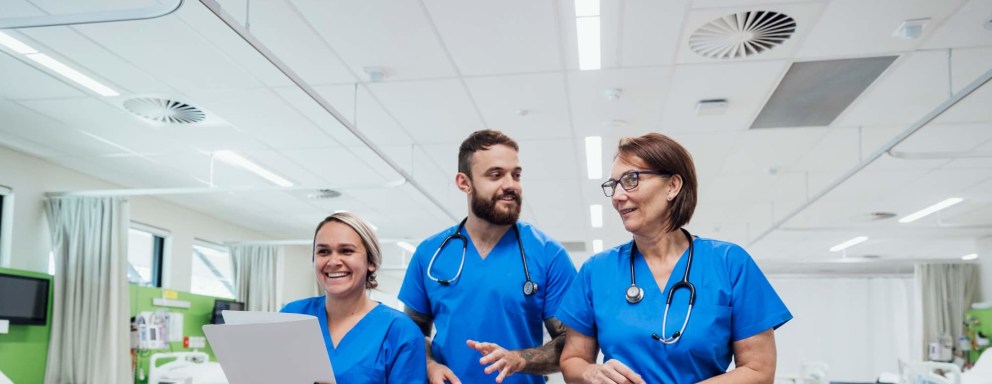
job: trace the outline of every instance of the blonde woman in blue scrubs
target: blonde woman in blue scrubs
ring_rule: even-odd
[[[326,218],[318,225],[315,233],[313,261],[316,277],[326,291],[325,295],[296,301],[286,305],[281,312],[309,314],[318,317],[328,354],[333,366],[336,382],[350,384],[373,383],[426,383],[426,354],[424,338],[419,329],[405,314],[368,298],[367,291],[376,287],[375,272],[381,261],[381,256],[378,241],[374,233],[366,223],[356,216],[345,212],[339,212]]]
[[[621,139],[611,171],[611,177],[602,186],[633,240],[595,255],[585,262],[558,309],[557,316],[567,327],[565,348],[561,356],[561,369],[568,383],[773,383],[776,364],[774,330],[793,317],[748,253],[735,244],[712,239],[695,237],[683,228],[691,218],[697,199],[697,180],[692,158],[682,146],[667,136],[652,133],[640,137]],[[596,359],[600,347],[605,357],[603,364],[597,364]],[[726,371],[733,358],[735,369]]]

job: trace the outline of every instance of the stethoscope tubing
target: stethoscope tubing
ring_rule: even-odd
[[[673,344],[679,340],[684,333],[686,327],[695,301],[696,295],[695,287],[688,279],[693,260],[694,252],[694,239],[687,229],[681,228],[680,229],[689,241],[687,264],[681,280],[676,283],[670,288],[666,298],[666,302],[662,325],[662,336],[658,336],[658,334],[652,334],[652,338],[666,344]],[[667,319],[671,303],[676,291],[683,288],[688,289],[690,294],[688,307],[686,315],[680,330],[673,333],[672,337],[662,337],[665,333],[667,328]],[[625,295],[629,304],[638,304],[643,298],[643,289],[636,284],[636,277],[634,259],[637,252],[636,243],[632,242],[630,253],[630,262],[631,284],[626,290]]]
[[[467,217],[459,223],[455,232],[444,239],[431,258],[428,266],[427,273],[428,278],[444,286],[448,286],[453,282],[460,278],[464,265],[466,257],[468,242],[467,238],[461,234],[462,229],[467,221]],[[451,279],[441,279],[434,276],[431,271],[437,257],[443,250],[446,245],[453,240],[460,240],[462,243],[462,253],[458,271]],[[522,244],[520,232],[516,222],[513,226],[525,276],[525,282],[523,288],[523,292],[525,296],[529,296],[533,294],[537,291],[539,286],[532,280],[530,275],[525,252]]]

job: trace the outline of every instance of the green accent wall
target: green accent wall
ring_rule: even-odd
[[[210,296],[199,295],[186,292],[156,288],[131,285],[130,290],[131,307],[130,316],[134,317],[137,313],[145,311],[154,312],[160,310],[175,313],[182,313],[184,317],[183,336],[195,336],[204,337],[202,326],[211,322],[213,313],[214,303],[218,298]],[[168,349],[152,350],[138,350],[135,378],[135,384],[146,384],[149,374],[151,355],[160,352],[184,352],[193,351],[193,348],[184,348],[182,342],[171,342]],[[190,308],[161,307],[153,305],[153,299],[162,298],[164,291],[174,292],[178,296],[174,299],[190,302]],[[208,343],[206,348],[197,348],[196,350],[207,353],[212,361],[217,361]],[[166,363],[170,360],[160,360],[159,365]],[[137,370],[143,371],[143,381]]]
[[[970,310],[966,311],[966,319],[969,318],[976,319],[978,322],[977,326],[970,332],[966,332],[969,338],[973,339],[975,335],[974,332],[979,330],[986,338],[992,338],[992,309],[983,309],[979,310]],[[968,362],[974,363],[980,355],[987,347],[979,347],[979,350],[973,350],[968,352]]]
[[[51,325],[52,301],[54,286],[50,285],[48,313],[48,322],[45,326],[35,325],[9,325],[9,333],[0,335],[0,369],[13,383],[42,383],[44,379]],[[0,268],[0,273],[47,279],[52,284],[52,276],[47,274],[13,269]]]

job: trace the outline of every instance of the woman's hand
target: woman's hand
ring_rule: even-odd
[[[432,360],[429,360],[427,364],[428,380],[430,384],[443,384],[447,383],[456,384],[461,384],[460,380],[457,377],[448,367]]]
[[[591,384],[645,384],[645,381],[638,374],[622,363],[614,359],[612,359],[602,364],[591,364],[586,368],[582,374],[583,382]]]

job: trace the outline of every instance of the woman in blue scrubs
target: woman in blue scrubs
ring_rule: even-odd
[[[768,383],[773,382],[776,363],[774,330],[793,317],[748,253],[736,244],[693,236],[683,228],[691,219],[697,200],[697,179],[691,155],[679,144],[667,136],[652,133],[640,137],[621,140],[611,171],[611,178],[603,184],[604,193],[609,196],[627,231],[633,234],[633,240],[597,254],[585,262],[558,309],[557,316],[567,326],[565,347],[561,357],[561,368],[567,382],[590,383]],[[605,357],[603,365],[595,362],[600,347]],[[727,371],[733,358],[735,369]]]
[[[337,383],[426,383],[426,357],[424,337],[418,327],[404,314],[368,298],[366,291],[376,287],[375,272],[381,261],[378,239],[368,225],[356,216],[345,212],[339,212],[323,220],[317,227],[314,239],[314,268],[317,279],[325,289],[325,295],[296,301],[286,305],[281,312],[299,313],[317,316]]]

